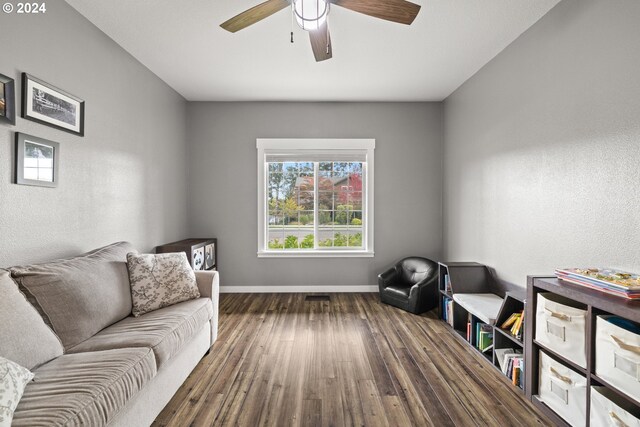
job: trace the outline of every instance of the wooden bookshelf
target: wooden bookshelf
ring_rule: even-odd
[[[632,301],[606,294],[595,289],[591,289],[565,282],[551,276],[528,276],[527,285],[525,336],[525,375],[526,393],[528,398],[544,413],[561,426],[568,426],[566,422],[538,398],[539,388],[539,353],[541,349],[553,359],[586,377],[587,381],[586,418],[586,426],[589,427],[591,392],[591,386],[601,386],[610,390],[622,401],[640,410],[640,404],[612,385],[597,376],[595,371],[596,345],[596,324],[597,316],[604,315],[616,315],[640,324],[640,301]],[[586,307],[586,368],[581,367],[572,361],[554,351],[547,346],[535,340],[537,299],[540,292],[550,292],[567,298]]]
[[[496,280],[492,272],[487,266],[474,262],[439,262],[439,305],[439,318],[444,321],[457,335],[482,356],[489,364],[502,373],[495,355],[495,349],[511,348],[520,350],[525,358],[523,340],[515,337],[507,331],[500,329],[500,325],[513,313],[524,311],[525,290]],[[453,301],[453,327],[444,320],[446,299],[453,300],[453,293],[492,293],[504,298],[496,322],[492,327],[493,341],[493,348],[484,352],[478,348],[474,331],[478,322],[483,322],[475,315]],[[467,338],[467,325],[470,321],[471,325],[472,335]],[[504,376],[505,381],[511,384],[511,380]],[[524,392],[519,387],[513,386],[518,390]],[[447,287],[450,282],[450,289]]]

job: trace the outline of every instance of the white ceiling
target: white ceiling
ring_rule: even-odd
[[[234,34],[220,28],[219,24],[263,0],[65,0],[189,101],[293,100],[298,101],[441,101],[550,10],[560,0],[412,0],[423,7],[411,27],[370,17],[338,7],[331,7],[330,24],[334,58],[316,64],[306,32],[294,26],[295,44],[290,44],[291,18],[290,9],[285,9],[258,23]]]

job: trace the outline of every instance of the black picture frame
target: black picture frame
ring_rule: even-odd
[[[33,76],[26,73],[22,73],[22,117],[26,119],[53,127],[80,136],[84,136],[85,114],[85,102],[79,98],[64,91]]]
[[[16,113],[15,112],[15,80],[0,73],[0,123],[8,123],[15,126]]]
[[[58,186],[59,174],[60,144],[56,142],[23,133],[15,132],[15,184],[55,188]],[[31,148],[39,151],[36,155],[27,156],[27,150]],[[34,178],[34,174],[43,178]],[[44,161],[44,164],[39,164]]]

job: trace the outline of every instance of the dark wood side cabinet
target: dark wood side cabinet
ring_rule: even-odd
[[[583,287],[559,280],[555,277],[543,276],[527,276],[527,295],[525,333],[525,355],[526,359],[525,370],[526,394],[533,404],[557,424],[561,426],[570,425],[538,398],[539,390],[539,354],[541,349],[553,359],[585,377],[587,381],[587,391],[586,408],[587,426],[589,426],[591,391],[591,386],[597,386],[604,387],[614,393],[621,401],[640,410],[640,404],[627,396],[619,390],[596,375],[596,325],[597,317],[601,315],[616,315],[640,324],[640,301],[633,301],[603,293],[597,290]],[[535,340],[537,303],[539,294],[546,292],[555,294],[569,299],[586,307],[586,369],[580,366],[555,352],[543,344]]]
[[[186,252],[190,264],[195,271],[207,270],[218,270],[218,264],[217,259],[218,247],[216,238],[192,238],[161,245],[156,247],[156,253]]]

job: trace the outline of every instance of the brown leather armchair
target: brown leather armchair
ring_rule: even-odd
[[[379,291],[381,302],[394,306],[415,314],[419,314],[437,307],[438,301],[437,296],[438,264],[431,260],[419,257],[409,257],[401,260],[388,270],[378,276]]]

